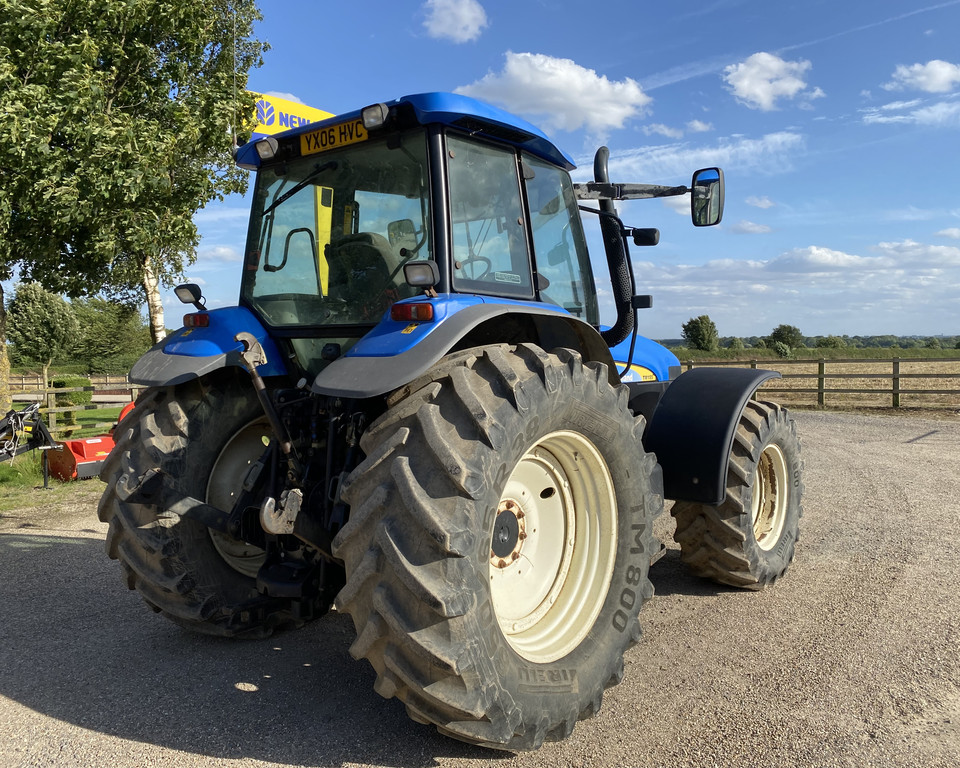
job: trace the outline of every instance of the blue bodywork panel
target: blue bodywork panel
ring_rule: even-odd
[[[490,128],[498,141],[520,147],[545,160],[568,170],[576,167],[569,155],[562,151],[537,127],[505,111],[463,95],[439,92],[434,92],[407,96],[385,103],[388,108],[410,106],[421,125],[436,124],[449,125],[473,132],[480,131],[486,126]],[[330,119],[309,124],[275,135],[279,141],[313,132],[326,127],[359,119],[363,109],[338,115]],[[238,164],[246,168],[258,168],[261,162],[255,147],[256,141],[252,141],[239,148],[236,158]],[[371,136],[376,136],[376,129],[372,129]]]
[[[208,327],[181,328],[157,344],[136,362],[131,371],[130,382],[152,386],[174,385],[221,368],[243,365],[241,355],[243,349],[241,343],[233,339],[238,332],[249,332],[259,341],[268,361],[257,369],[262,377],[288,374],[285,363],[277,346],[261,323],[248,309],[241,307],[228,307],[203,312],[210,318]]]
[[[679,372],[680,363],[677,357],[669,350],[648,338],[637,335],[630,369],[620,377],[624,383],[646,381],[668,381]],[[620,371],[624,369],[629,357],[632,336],[609,350]]]
[[[398,305],[414,303],[431,303],[434,308],[434,321],[393,321],[388,310],[380,323],[361,339],[346,353],[345,357],[381,357],[401,354],[415,347],[441,328],[445,320],[470,307],[481,305],[504,305],[521,309],[551,310],[561,317],[570,317],[568,312],[551,304],[465,294],[441,294],[435,299],[416,298],[399,301]]]

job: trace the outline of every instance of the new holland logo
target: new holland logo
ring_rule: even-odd
[[[258,123],[268,126],[272,125],[275,121],[275,111],[273,106],[267,101],[262,99],[256,102],[257,118]]]

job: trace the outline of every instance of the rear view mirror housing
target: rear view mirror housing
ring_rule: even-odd
[[[722,219],[724,203],[724,177],[722,169],[714,167],[697,170],[693,175],[690,187],[691,191],[691,216],[693,225],[699,227],[712,226],[718,224]]]

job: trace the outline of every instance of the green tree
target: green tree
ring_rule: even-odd
[[[164,333],[159,284],[173,284],[194,257],[198,237],[192,216],[208,202],[245,189],[247,175],[232,164],[230,128],[252,122],[253,97],[245,91],[248,70],[260,64],[263,45],[252,37],[252,26],[260,16],[255,0],[0,0],[0,92],[3,96],[0,124],[0,278],[41,282],[51,290],[73,297],[101,294],[132,300],[146,296],[155,337]],[[5,331],[0,315],[0,351]],[[5,375],[0,353],[0,379]]]
[[[929,349],[941,349],[942,345],[940,339],[936,337],[932,337],[926,342],[925,347]]]
[[[846,343],[842,337],[834,335],[823,337],[819,337],[816,341],[816,348],[826,348],[841,349],[847,347]]]
[[[734,337],[730,342],[728,346],[729,349],[737,352],[745,350],[745,345],[742,339],[738,337]]]
[[[119,373],[128,371],[133,364],[151,345],[151,335],[138,310],[126,304],[111,301],[98,297],[82,299],[71,302],[80,326],[76,341],[68,352],[71,362],[82,364],[87,374]]]
[[[789,358],[792,353],[791,347],[790,347],[782,342],[775,341],[773,347],[778,357],[783,358]]]
[[[705,314],[688,321],[682,325],[682,334],[688,345],[692,348],[707,351],[717,351],[719,344],[719,336],[715,323]]]
[[[71,306],[61,296],[48,292],[39,283],[21,283],[16,288],[7,310],[8,322],[8,336],[12,344],[13,357],[22,364],[39,365],[46,386],[50,364],[55,357],[75,342],[79,325]]]
[[[774,345],[779,342],[792,349],[793,348],[804,346],[804,338],[799,328],[791,325],[781,324],[774,329],[769,337],[769,341]]]

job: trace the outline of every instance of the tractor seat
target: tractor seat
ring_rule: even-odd
[[[348,304],[361,322],[377,320],[387,306],[398,298],[390,275],[399,263],[386,238],[379,234],[370,232],[363,232],[343,237],[327,246],[326,253],[329,269],[329,295]]]

